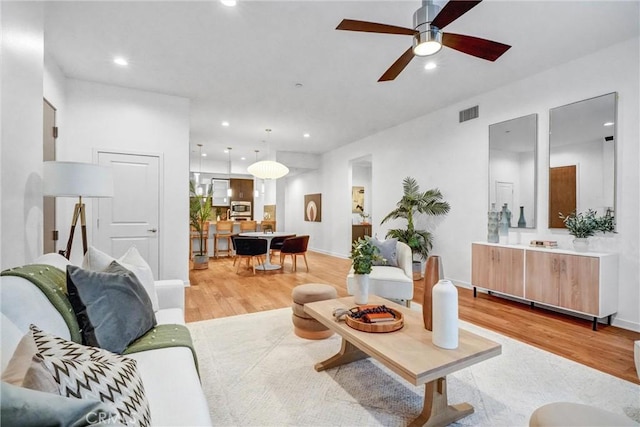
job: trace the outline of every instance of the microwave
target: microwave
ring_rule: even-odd
[[[251,218],[252,212],[251,213],[252,202],[244,201],[231,201],[230,208],[230,215],[231,219],[236,218]]]

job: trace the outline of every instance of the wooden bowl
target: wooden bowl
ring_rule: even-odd
[[[353,318],[349,315],[345,316],[345,322],[350,327],[360,331],[372,333],[381,333],[392,332],[401,329],[404,323],[402,313],[394,309],[390,308],[390,309],[395,315],[396,319],[392,321],[376,323],[367,323],[361,320]],[[358,306],[353,308],[363,309],[374,307],[378,305],[366,305],[364,306]]]

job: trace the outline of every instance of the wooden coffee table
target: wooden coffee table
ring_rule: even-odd
[[[431,332],[424,328],[422,314],[377,296],[370,296],[368,304],[384,305],[402,312],[404,319],[404,327],[398,331],[387,333],[371,333],[359,331],[350,327],[343,321],[336,321],[332,314],[336,308],[349,309],[356,306],[353,297],[348,297],[314,302],[303,305],[305,312],[342,337],[341,349],[337,354],[326,360],[315,365],[315,370],[320,371],[369,357],[374,358],[412,384],[417,385],[425,384],[425,394],[423,410],[418,418],[412,422],[410,426],[445,426],[473,413],[473,406],[467,403],[449,405],[447,400],[446,375],[490,358],[501,354],[501,345],[497,343],[462,329],[459,332],[459,347],[454,350],[442,349],[432,344]]]

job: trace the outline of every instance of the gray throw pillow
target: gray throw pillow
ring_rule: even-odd
[[[69,298],[80,326],[84,345],[99,347],[121,355],[129,344],[144,334],[157,324],[151,301],[143,286],[134,274],[119,264],[114,260],[103,272],[88,271],[76,266],[67,266],[67,286]]]
[[[122,426],[117,417],[117,413],[112,406],[96,400],[71,398],[49,393],[27,389],[2,382],[0,392],[2,396],[0,403],[0,422],[2,426],[38,427],[51,426]]]
[[[394,238],[381,241],[374,237],[371,240],[372,244],[379,249],[379,255],[385,260],[379,260],[372,263],[374,265],[384,265],[397,267],[398,266],[396,249],[398,240]]]

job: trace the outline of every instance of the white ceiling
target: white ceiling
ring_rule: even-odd
[[[336,26],[344,17],[411,27],[413,13],[420,5],[420,1],[242,1],[233,9],[213,1],[146,1],[47,1],[45,20],[45,49],[68,77],[186,97],[191,100],[190,149],[195,156],[200,142],[209,159],[227,160],[224,148],[231,146],[234,163],[242,155],[253,161],[255,149],[321,153],[448,105],[639,35],[639,1],[508,1],[486,0],[444,29],[450,32],[472,35],[513,45],[503,57],[492,63],[445,48],[433,58],[440,66],[431,72],[422,68],[428,59],[416,58],[394,82],[377,83],[378,77],[412,44],[409,36],[335,31]],[[125,56],[131,64],[125,69],[112,63],[115,54]],[[222,120],[230,121],[231,127],[221,127]],[[305,131],[312,135],[307,140],[301,136]],[[267,139],[266,127],[273,130]]]

